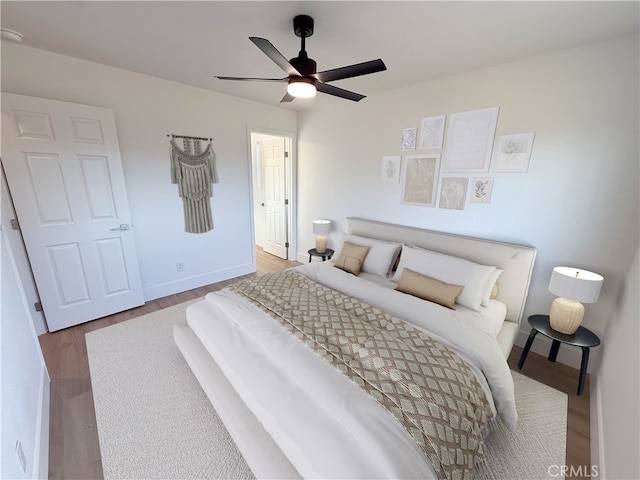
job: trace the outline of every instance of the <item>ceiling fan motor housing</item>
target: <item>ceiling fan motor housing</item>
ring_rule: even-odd
[[[290,59],[289,63],[303,76],[315,74],[317,70],[317,63],[307,55],[305,48],[305,39],[313,34],[314,23],[313,18],[307,15],[299,15],[293,18],[293,22],[294,32],[296,36],[301,38],[301,48],[297,57]]]
[[[301,51],[297,57],[290,59],[290,64],[303,76],[307,76],[316,73],[317,69],[317,63],[312,59],[307,56],[306,52]]]
[[[309,37],[313,35],[314,27],[314,23],[313,18],[307,15],[299,15],[293,18],[293,22],[294,32],[297,37]]]

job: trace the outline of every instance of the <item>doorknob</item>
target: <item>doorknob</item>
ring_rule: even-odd
[[[128,231],[130,227],[129,224],[120,224],[120,226],[119,227],[111,228],[110,231]]]
[[[265,204],[263,201],[260,205],[264,207],[265,205]]]

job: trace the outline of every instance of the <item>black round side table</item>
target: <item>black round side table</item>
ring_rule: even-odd
[[[331,259],[334,253],[335,253],[333,249],[329,249],[328,247],[324,253],[318,253],[316,249],[314,248],[309,250],[308,249],[309,259],[309,264],[311,261],[313,256],[317,256],[322,258],[322,261],[325,261],[327,259]]]
[[[572,335],[563,334],[551,328],[550,323],[549,315],[533,315],[528,317],[528,321],[532,328],[518,364],[518,368],[522,369],[527,356],[533,342],[537,334],[540,333],[552,339],[552,345],[547,359],[555,363],[561,343],[581,347],[582,349],[582,358],[579,379],[577,394],[580,395],[583,393],[587,370],[590,347],[594,347],[599,345],[600,341],[599,337],[585,327],[580,326],[576,332]]]

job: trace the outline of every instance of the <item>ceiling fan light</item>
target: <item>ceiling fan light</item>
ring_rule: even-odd
[[[287,92],[291,95],[298,98],[313,98],[316,94],[316,88],[313,81],[310,79],[302,77],[295,78],[291,78],[288,83]]]

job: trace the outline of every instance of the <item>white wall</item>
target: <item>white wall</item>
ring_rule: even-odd
[[[110,108],[114,110],[130,204],[145,298],[152,299],[254,271],[255,261],[251,199],[250,162],[247,126],[296,134],[296,114],[290,111],[105,66],[26,47],[2,42],[2,91]],[[48,454],[48,379],[21,285],[16,276],[15,263],[8,263],[3,240],[2,277],[2,319],[1,328],[2,350],[2,452],[0,474],[1,478],[46,478]],[[168,133],[213,137],[220,182],[214,186],[212,205],[215,229],[203,235],[184,234],[182,206],[176,187],[170,181]],[[18,466],[14,449],[16,440],[21,440],[27,459],[27,474],[23,475]],[[184,262],[185,272],[176,272],[176,261]]]
[[[114,110],[138,254],[145,299],[152,299],[254,271],[255,263],[250,175],[251,168],[247,126],[296,133],[296,116],[295,112],[180,84],[22,46],[2,42],[2,91],[104,107]],[[171,133],[207,137],[213,137],[219,181],[213,188],[212,210],[215,227],[213,231],[198,235],[185,233],[182,205],[175,186],[170,183],[169,142],[166,136]],[[184,272],[176,272],[177,261],[184,262]]]
[[[592,462],[599,465],[601,478],[612,479],[640,479],[640,459],[637,454],[640,450],[640,351],[638,347],[640,336],[640,307],[638,295],[640,291],[640,250],[638,250],[632,263],[614,313],[604,335],[600,363],[592,389],[591,414],[592,438],[596,440],[592,442]]]
[[[0,259],[1,269],[0,292],[0,448],[0,478],[7,479],[36,478],[48,479],[49,403],[49,378],[18,274],[17,268],[6,233],[9,227],[3,222],[0,231]],[[20,442],[26,461],[26,468],[24,473],[16,456],[16,442]],[[8,207],[3,201],[2,209]]]
[[[298,128],[298,191],[305,194],[300,196],[298,221],[299,259],[305,259],[305,250],[313,246],[312,219],[325,217],[335,222],[330,242],[335,248],[344,217],[356,216],[534,246],[539,250],[525,315],[547,312],[554,297],[547,290],[552,267],[565,264],[599,272],[606,278],[598,304],[587,305],[584,325],[602,335],[638,243],[638,179],[639,175],[638,120],[638,36],[632,36],[510,63],[449,78],[440,79],[383,94],[372,95],[359,103],[337,102],[300,113]],[[400,155],[401,129],[418,126],[422,117],[493,107],[500,107],[495,140],[502,134],[536,133],[528,174],[495,174],[493,195],[490,205],[467,204],[463,211],[400,205],[400,186],[381,183],[381,163],[383,155]],[[579,366],[579,349],[561,348],[558,360]],[[542,338],[534,343],[534,350],[547,354],[549,345]],[[523,344],[530,327],[524,320],[519,343]]]

